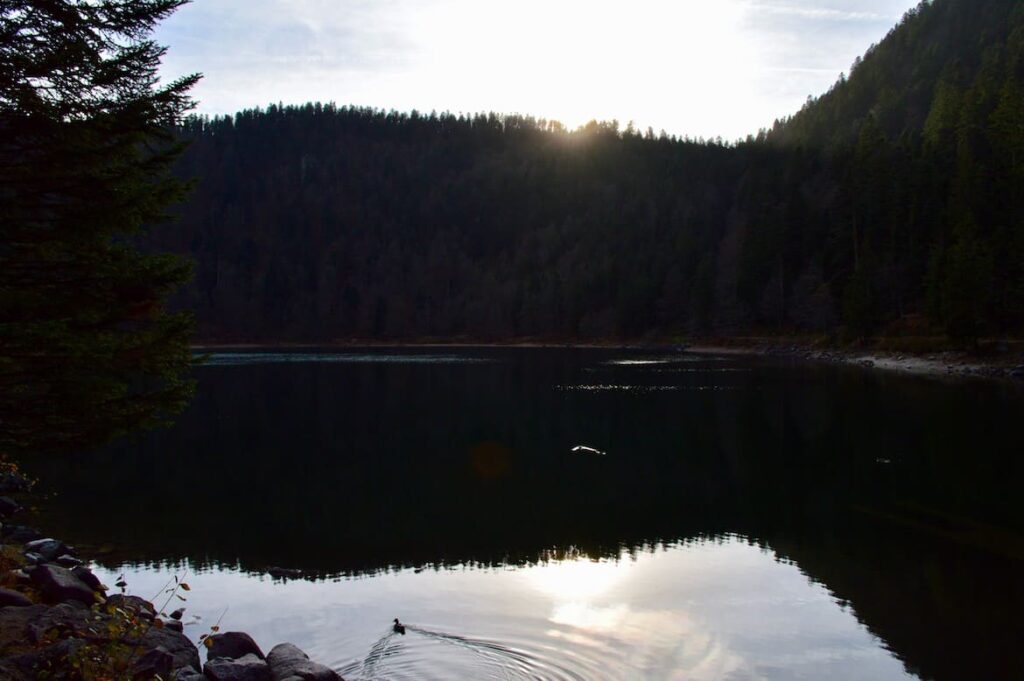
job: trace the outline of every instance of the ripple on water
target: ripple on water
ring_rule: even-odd
[[[374,644],[364,659],[334,665],[345,679],[360,681],[455,679],[500,679],[510,681],[543,679],[553,681],[586,681],[616,677],[609,660],[584,657],[574,650],[571,655],[547,642],[521,640],[503,642],[459,636],[406,624],[407,634],[403,636],[390,631]]]

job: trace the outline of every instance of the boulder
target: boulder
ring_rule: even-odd
[[[107,605],[123,610],[130,613],[134,613],[144,619],[151,620],[155,618],[156,614],[155,608],[151,602],[139,597],[120,594],[116,594],[107,597]]]
[[[208,661],[204,669],[205,675],[209,681],[273,681],[270,668],[266,662],[255,655],[249,654],[237,659],[225,658],[219,658]]]
[[[53,561],[58,565],[71,569],[84,564],[81,560],[68,554],[64,554],[58,557]]]
[[[180,620],[166,619],[162,619],[163,626],[174,631],[183,632],[184,628],[183,624]]]
[[[11,515],[21,510],[21,507],[14,501],[8,497],[0,496],[0,517],[3,517]]]
[[[23,555],[29,565],[34,566],[43,564],[47,562],[47,559],[43,556],[37,553],[33,552],[25,552]]]
[[[15,525],[5,525],[3,528],[3,538],[7,541],[13,543],[23,543],[32,541],[40,538],[44,535],[38,530],[27,526]]]
[[[81,565],[70,568],[72,573],[72,574],[88,586],[94,591],[101,592],[106,591],[105,587],[95,575],[87,568]]]
[[[211,636],[208,651],[208,659],[221,658],[237,659],[250,654],[254,655],[261,659],[265,659],[265,655],[249,634],[242,632],[228,632]]]
[[[29,638],[29,625],[42,615],[51,609],[47,606],[39,604],[25,607],[10,607],[0,608],[0,650],[10,650],[24,645],[31,642]]]
[[[108,618],[101,615],[94,616],[90,609],[76,602],[68,602],[59,604],[43,612],[33,619],[27,626],[27,638],[38,645],[54,638],[82,637],[87,635],[101,623],[105,626]]]
[[[97,602],[97,597],[94,591],[77,577],[69,570],[60,566],[47,564],[36,567],[30,575],[34,583],[41,591],[46,599],[51,602],[56,603],[67,601],[77,601],[89,606]]]
[[[83,606],[61,605],[52,608],[44,605],[33,605],[24,607],[0,607],[0,649],[8,656],[0,661],[0,680],[31,681],[44,677],[47,671],[63,666],[68,655],[86,642],[78,638],[68,638],[68,633],[85,631],[91,612]],[[55,642],[54,635],[61,640]]]
[[[342,677],[331,669],[323,665],[310,661],[309,657],[300,649],[291,643],[284,643],[274,647],[267,656],[267,661],[271,669],[275,681],[343,681]]]
[[[33,604],[24,594],[10,589],[0,588],[0,607],[27,607]]]
[[[158,678],[163,679],[170,679],[174,669],[174,656],[161,645],[145,652],[137,659],[132,668],[132,679],[140,681]]]
[[[178,669],[186,667],[201,668],[199,652],[195,645],[182,633],[165,628],[151,627],[139,642],[142,646],[149,649],[162,647],[170,653],[174,659],[173,669]]]
[[[194,669],[196,668],[186,667],[176,671],[171,678],[172,681],[206,681],[206,676]]]
[[[50,538],[44,538],[27,542],[25,545],[25,551],[39,554],[48,560],[55,560],[60,556],[70,553],[70,549],[62,542],[58,540]]]
[[[86,644],[85,640],[75,639],[64,639],[46,647],[18,655],[9,657],[0,661],[0,679],[7,681],[35,681],[41,678],[66,678],[63,676],[54,676],[53,670],[67,669],[67,660]]]

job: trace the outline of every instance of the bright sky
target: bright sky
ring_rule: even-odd
[[[161,26],[157,38],[170,47],[163,73],[168,77],[201,71],[206,77],[196,89],[200,113],[219,114],[275,103],[333,102],[400,110],[519,113],[560,120],[573,128],[591,119],[617,120],[680,135],[737,139],[799,109],[809,94],[822,94],[872,42],[878,42],[918,0],[544,0],[194,0]]]

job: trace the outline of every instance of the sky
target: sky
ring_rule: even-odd
[[[314,101],[396,110],[517,113],[558,120],[573,128],[595,118],[681,136],[738,139],[799,110],[809,95],[823,94],[868,46],[879,41],[918,0],[502,0],[193,0],[158,28],[156,39],[170,48],[161,72],[165,80],[197,71],[205,76],[194,92],[200,114],[227,114],[273,103],[298,104]]]

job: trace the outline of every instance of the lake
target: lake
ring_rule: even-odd
[[[195,639],[213,626],[250,632],[264,648],[290,640],[349,679],[1023,679],[1024,531],[1021,442],[1024,391],[1013,385],[909,377],[863,369],[765,358],[599,349],[422,349],[215,353],[197,370],[198,396],[176,425],[93,454],[30,462],[52,497],[41,504],[38,525],[85,550],[108,585],[124,574],[130,592],[152,599],[175,573],[189,582],[185,632]],[[404,637],[390,633],[395,616],[410,627]]]

